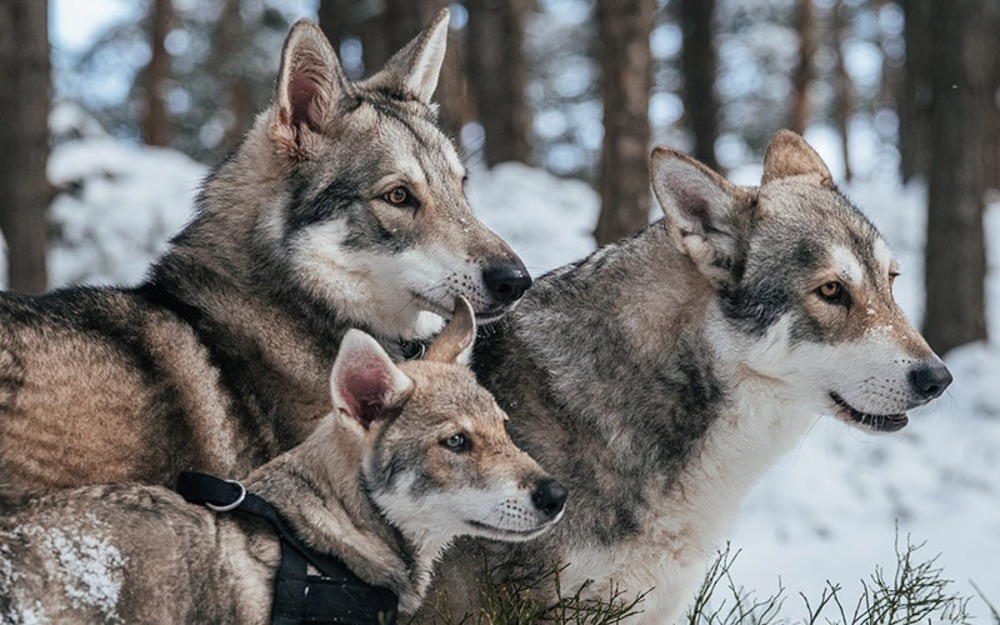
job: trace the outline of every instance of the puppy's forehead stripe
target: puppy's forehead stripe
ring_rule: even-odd
[[[832,267],[838,274],[848,282],[856,285],[862,283],[864,272],[861,264],[853,253],[847,248],[840,246],[836,246],[831,251]]]

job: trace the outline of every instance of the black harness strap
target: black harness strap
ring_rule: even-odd
[[[288,523],[270,503],[245,489],[241,483],[194,472],[182,472],[176,490],[188,502],[205,505],[218,512],[234,511],[263,519],[275,528],[281,544],[281,559],[275,578],[271,620],[272,625],[324,624],[329,625],[393,625],[397,622],[398,598],[391,590],[366,583],[346,567],[342,561],[327,554],[317,552],[302,543]],[[308,575],[309,563],[322,573],[318,576]]]

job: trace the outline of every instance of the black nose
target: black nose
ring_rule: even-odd
[[[536,485],[531,497],[533,502],[537,509],[550,519],[556,517],[562,510],[568,495],[568,491],[562,484],[552,478],[539,481]]]
[[[946,366],[940,363],[929,365],[925,364],[916,366],[910,371],[909,379],[912,386],[922,398],[929,400],[938,397],[952,383],[953,378]]]
[[[532,280],[526,268],[519,262],[515,264],[505,264],[486,268],[483,272],[483,279],[488,290],[498,302],[505,305],[512,303],[520,298],[531,284]]]

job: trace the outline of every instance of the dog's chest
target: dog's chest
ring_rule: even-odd
[[[780,455],[810,421],[786,407],[766,402],[746,402],[738,391],[734,403],[721,415],[696,445],[689,460],[668,487],[654,480],[648,485],[643,500],[647,506],[638,516],[641,531],[627,539],[599,546],[571,547],[567,559],[571,563],[561,579],[562,589],[574,591],[588,580],[603,580],[588,587],[587,596],[604,599],[617,589],[624,592],[620,599],[628,601],[640,593],[646,593],[638,607],[643,613],[628,623],[673,623],[690,601],[729,523],[750,486],[776,456]]]
[[[638,614],[627,621],[630,625],[660,624],[673,623],[690,600],[690,589],[696,586],[705,571],[705,558],[687,545],[667,540],[661,543],[636,540],[626,545],[611,545],[599,548],[586,548],[577,550],[570,565],[562,572],[560,582],[564,593],[577,590],[590,580],[586,593],[587,598],[604,601],[613,595],[621,605],[628,605],[641,596],[642,600],[634,607]]]

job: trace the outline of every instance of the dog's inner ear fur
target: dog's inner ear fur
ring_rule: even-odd
[[[700,162],[680,152],[665,148],[656,148],[651,157],[652,183],[655,195],[664,212],[674,244],[681,252],[690,257],[700,271],[717,287],[738,277],[738,248],[734,230],[741,221],[739,211],[746,208],[747,200],[744,193]]]
[[[426,360],[445,363],[456,363],[468,365],[470,360],[476,334],[476,325],[474,313],[470,303],[463,297],[457,296],[454,303],[454,311],[451,318],[444,328],[431,344],[425,356]]]
[[[826,165],[816,151],[798,134],[788,130],[779,130],[770,142],[765,154],[762,185],[775,180],[793,177],[805,177],[815,184],[829,188],[834,188],[833,178]]]
[[[345,335],[331,373],[331,390],[333,403],[336,410],[356,420],[367,430],[373,422],[392,416],[399,411],[412,392],[414,384],[390,359],[384,350],[373,338],[358,330],[350,330]]]
[[[272,138],[285,153],[295,158],[310,158],[318,149],[318,137],[324,133],[332,111],[345,88],[346,80],[331,45],[316,25],[306,20],[301,20],[294,25],[285,42],[274,105],[274,119],[272,123]]]

